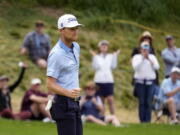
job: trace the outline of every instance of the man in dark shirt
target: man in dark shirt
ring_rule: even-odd
[[[48,35],[44,33],[44,28],[45,26],[43,22],[41,21],[37,21],[35,24],[35,31],[28,33],[25,37],[23,45],[22,45],[20,53],[23,55],[28,53],[31,60],[40,67],[42,68],[46,68],[47,64],[46,63],[48,55],[50,51],[50,39]]]
[[[44,93],[40,90],[41,80],[37,78],[36,78],[34,79],[33,79],[31,83],[31,87],[25,94],[22,101],[21,112],[30,112],[31,114],[29,118],[27,119],[37,120],[41,120],[47,117],[48,118],[50,119],[51,118],[50,113],[45,110],[45,107],[48,101],[48,95],[45,93]]]
[[[21,71],[18,78],[12,85],[8,86],[9,78],[5,76],[1,76],[0,79],[0,116],[2,116],[2,117],[8,113],[11,113],[12,112],[11,103],[11,97],[10,95],[20,83],[22,81],[25,71],[25,70],[27,66],[26,64],[22,64],[21,67]],[[8,116],[6,117],[12,118],[12,116]]]

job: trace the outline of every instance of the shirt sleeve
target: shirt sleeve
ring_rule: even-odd
[[[98,104],[99,105],[103,106],[103,103],[100,97],[98,95],[96,99]]]
[[[170,86],[167,81],[168,80],[164,80],[161,85],[161,89],[162,89],[164,94],[166,95],[168,93],[172,90]]]
[[[155,70],[157,70],[161,67],[160,66],[157,59],[154,55],[150,55],[152,56],[151,59],[153,63],[153,65],[152,65]]]
[[[29,33],[25,36],[22,46],[22,48],[28,48],[30,43],[31,33]]]
[[[46,75],[50,77],[52,77],[56,79],[58,79],[58,78],[60,74],[61,69],[62,67],[61,66],[61,62],[59,58],[62,57],[61,55],[56,52],[52,52],[49,56],[48,58],[47,73]]]
[[[139,57],[139,55],[135,55],[132,59],[132,68],[133,66],[134,70],[138,70],[138,69],[142,64],[144,60],[144,58],[143,57]]]
[[[47,35],[46,34],[47,44],[47,51],[50,52],[51,44],[51,40],[49,36]]]
[[[18,78],[9,88],[10,92],[13,92],[16,87],[20,84],[24,76],[24,75],[26,68],[23,67],[22,66],[21,71]]]
[[[164,61],[170,64],[175,64],[175,66],[178,62],[178,57],[173,57],[172,55],[168,55],[170,54],[166,51],[163,51],[162,54],[161,54]]]
[[[92,65],[93,69],[98,70],[100,69],[100,66],[98,60],[98,56],[96,55],[97,56],[93,56],[92,61]]]
[[[117,67],[118,56],[115,52],[113,55],[112,53],[112,59],[111,68],[114,69]]]

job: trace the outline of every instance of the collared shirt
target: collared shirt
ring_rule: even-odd
[[[95,74],[94,81],[97,83],[113,83],[114,81],[112,73],[112,69],[116,68],[117,64],[117,54],[113,53],[115,54],[106,54],[105,56],[102,54],[97,55],[93,57],[92,66],[95,70],[96,71]]]
[[[168,48],[167,48],[163,50],[161,56],[162,54],[162,57],[164,61],[166,67],[165,71],[165,75],[170,75],[170,74],[172,67],[176,66],[180,67],[180,48],[174,48],[173,50]]]
[[[79,88],[79,62],[80,48],[78,44],[79,43],[73,42],[73,47],[72,49],[67,47],[60,39],[51,51],[48,58],[47,75],[56,79],[57,79],[57,83],[62,87],[68,90],[73,90],[71,89]]]
[[[31,32],[26,35],[22,46],[23,47],[27,48],[27,49],[29,53],[30,58],[34,61],[35,61],[40,58],[42,58],[46,60],[48,56],[50,50],[50,46],[51,42],[49,36],[46,34],[39,34],[35,31],[33,32]]]
[[[161,85],[161,90],[163,90],[164,96],[165,99],[169,98],[165,95],[168,93],[179,87],[180,87],[180,80],[177,80],[176,83],[173,83],[171,77],[169,78],[164,80]],[[173,97],[174,98],[176,102],[180,102],[180,92],[176,93]]]
[[[156,70],[160,69],[158,68],[160,67],[156,57],[154,55],[150,54],[149,55],[149,59],[152,61],[153,65],[152,65],[150,61],[144,58],[141,54],[139,54],[135,55],[132,59],[132,65],[135,72],[134,77],[135,79],[144,80],[154,80],[156,77],[155,69]]]

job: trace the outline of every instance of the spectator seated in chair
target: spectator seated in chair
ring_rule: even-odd
[[[177,111],[180,111],[180,79],[179,81],[180,77],[180,69],[176,67],[173,67],[170,74],[170,77],[166,79],[162,82],[161,88],[163,95],[163,102],[165,106],[165,108],[167,108],[170,114],[171,121],[169,122],[172,124],[177,124],[178,122],[176,115],[177,117]]]

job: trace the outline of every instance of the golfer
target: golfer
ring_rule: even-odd
[[[52,103],[52,108],[51,106],[50,110],[52,117],[56,122],[58,131],[58,135],[82,135],[82,125],[80,113],[79,102],[78,98],[80,95],[79,80],[78,76],[79,72],[79,60],[80,48],[78,44],[79,43],[73,42],[77,40],[78,36],[78,28],[83,24],[79,24],[75,16],[70,14],[65,14],[58,19],[58,28],[61,35],[61,37],[57,43],[51,51],[48,58],[47,75],[47,85],[48,89],[54,93],[55,93],[54,99]]]

